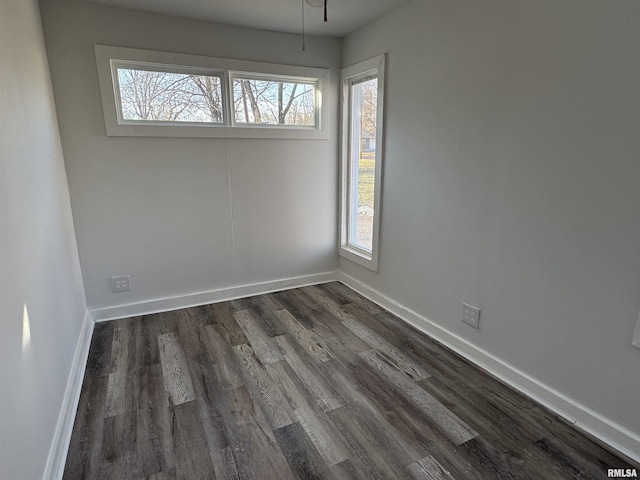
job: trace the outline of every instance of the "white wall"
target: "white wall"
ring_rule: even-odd
[[[72,1],[43,2],[43,20],[67,170],[88,304],[95,309],[332,271],[336,269],[337,137],[333,132],[329,140],[240,140],[181,138],[106,138],[93,47],[99,44],[333,69],[329,109],[330,131],[336,128],[337,112],[336,98],[341,49],[341,40],[308,38],[307,51],[302,53],[300,37],[145,13]],[[115,294],[109,292],[108,277],[121,274],[131,274],[132,292]]]
[[[33,479],[42,477],[60,413],[75,351],[86,310],[66,179],[38,7],[35,0],[9,0],[0,3],[0,316],[0,479]],[[24,325],[24,307],[28,310],[29,328]],[[24,334],[30,330],[30,342]]]
[[[638,435],[640,431],[640,350],[630,346],[640,303],[640,65],[638,59],[640,3],[631,0],[603,1],[426,0],[415,1],[345,39],[342,64],[346,66],[388,51],[385,161],[379,275],[340,259],[342,271],[588,408]],[[463,300],[482,308],[480,331],[461,323]]]

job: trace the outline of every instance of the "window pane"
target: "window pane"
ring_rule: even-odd
[[[350,173],[350,190],[348,238],[348,243],[371,253],[373,249],[374,190],[375,182],[377,89],[378,82],[375,78],[351,85],[351,108]]]
[[[223,123],[222,83],[220,76],[196,75],[183,73],[163,72],[134,69],[118,68],[117,72],[121,105],[121,111],[123,120],[170,122]]]
[[[272,80],[262,80],[234,78],[233,83],[235,122],[241,124],[289,125],[294,126],[315,126],[316,122],[315,103],[315,85],[304,83],[283,82]]]

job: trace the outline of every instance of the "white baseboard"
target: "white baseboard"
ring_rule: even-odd
[[[44,472],[43,479],[48,480],[59,480],[63,478],[64,467],[69,446],[84,376],[94,325],[89,311],[87,310],[76,346],[75,351],[62,405]]]
[[[636,462],[640,462],[640,436],[548,386],[491,354],[473,345],[463,338],[443,328],[424,317],[340,270],[337,275],[339,281],[386,309],[417,329],[432,337],[494,376],[547,408],[610,447]]]
[[[156,299],[143,302],[93,310],[91,314],[93,320],[97,322],[150,314],[214,303],[289,289],[324,283],[337,280],[337,271],[332,271],[318,274],[282,279],[266,282],[232,287],[213,291],[201,292],[179,296]]]

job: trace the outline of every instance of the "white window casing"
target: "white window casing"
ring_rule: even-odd
[[[107,136],[193,137],[311,139],[327,139],[329,130],[328,119],[328,92],[331,73],[328,69],[265,63],[126,48],[98,45],[94,46]],[[222,121],[168,121],[127,119],[123,113],[118,76],[118,71],[166,72],[170,74],[220,78]],[[292,96],[291,86],[306,88],[307,104],[313,102],[313,114],[307,114],[307,124],[249,123],[235,121],[233,79],[289,85]]]
[[[340,212],[340,242],[339,255],[371,270],[378,271],[379,242],[382,185],[384,134],[384,107],[385,71],[385,55],[381,55],[341,70],[341,96],[342,122]],[[354,105],[352,95],[355,87],[370,80],[377,80],[377,92],[375,138],[375,157],[373,199],[373,215],[371,237],[369,248],[354,240],[354,233],[357,228],[357,193],[353,187],[355,182],[352,177],[357,174],[353,163],[355,156],[353,149],[354,141],[358,142],[358,157],[361,153],[362,145],[362,134],[358,132],[356,141],[354,129],[359,127],[359,119],[354,119],[353,110],[361,107]]]

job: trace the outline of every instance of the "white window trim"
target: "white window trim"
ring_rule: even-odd
[[[153,71],[210,76],[214,76],[220,78],[222,91],[228,91],[228,76],[224,70],[219,70],[207,68],[188,66],[165,65],[156,63],[115,59],[110,59],[111,81],[113,85],[114,103],[116,111],[116,118],[117,126],[126,125],[162,125],[171,127],[176,126],[227,126],[230,113],[223,103],[223,122],[219,123],[189,122],[164,122],[144,120],[130,120],[122,118],[120,92],[116,70],[119,68],[127,68],[138,69],[141,67],[145,67]]]
[[[319,97],[320,88],[318,79],[314,78],[286,75],[279,74],[277,81],[289,81],[293,83],[306,84],[313,84],[318,85],[316,89],[315,108],[315,124],[312,126],[303,126],[289,125],[244,123],[235,121],[235,117],[232,112],[230,117],[231,125],[238,128],[250,128],[257,125],[261,125],[257,128],[278,128],[295,129],[316,130],[320,128],[321,122],[321,111]],[[229,74],[228,87],[232,97],[234,79],[268,80],[274,80],[273,76],[262,74],[264,73],[232,71]]]
[[[94,45],[96,62],[107,136],[191,137],[236,138],[316,139],[327,139],[330,132],[327,112],[330,112],[329,97],[330,71],[326,69],[237,60],[99,45]],[[136,121],[119,121],[116,86],[113,75],[113,65],[122,65],[127,63],[147,63],[162,68],[168,66],[182,67],[186,71],[196,71],[201,74],[222,75],[226,94],[232,97],[231,84],[233,75],[276,75],[307,82],[317,82],[317,110],[316,127],[299,126],[235,124],[230,105],[224,105],[227,124],[181,124],[170,122],[165,123],[153,122],[153,124]]]
[[[379,235],[380,227],[384,137],[384,107],[385,71],[385,55],[381,55],[343,69],[341,73],[341,100],[342,116],[341,171],[340,214],[340,242],[339,255],[373,271],[378,271],[379,244]],[[376,146],[374,181],[374,211],[372,245],[371,253],[349,244],[348,237],[349,207],[349,170],[350,156],[349,152],[350,144],[350,87],[352,82],[372,74],[376,75],[378,79]]]

